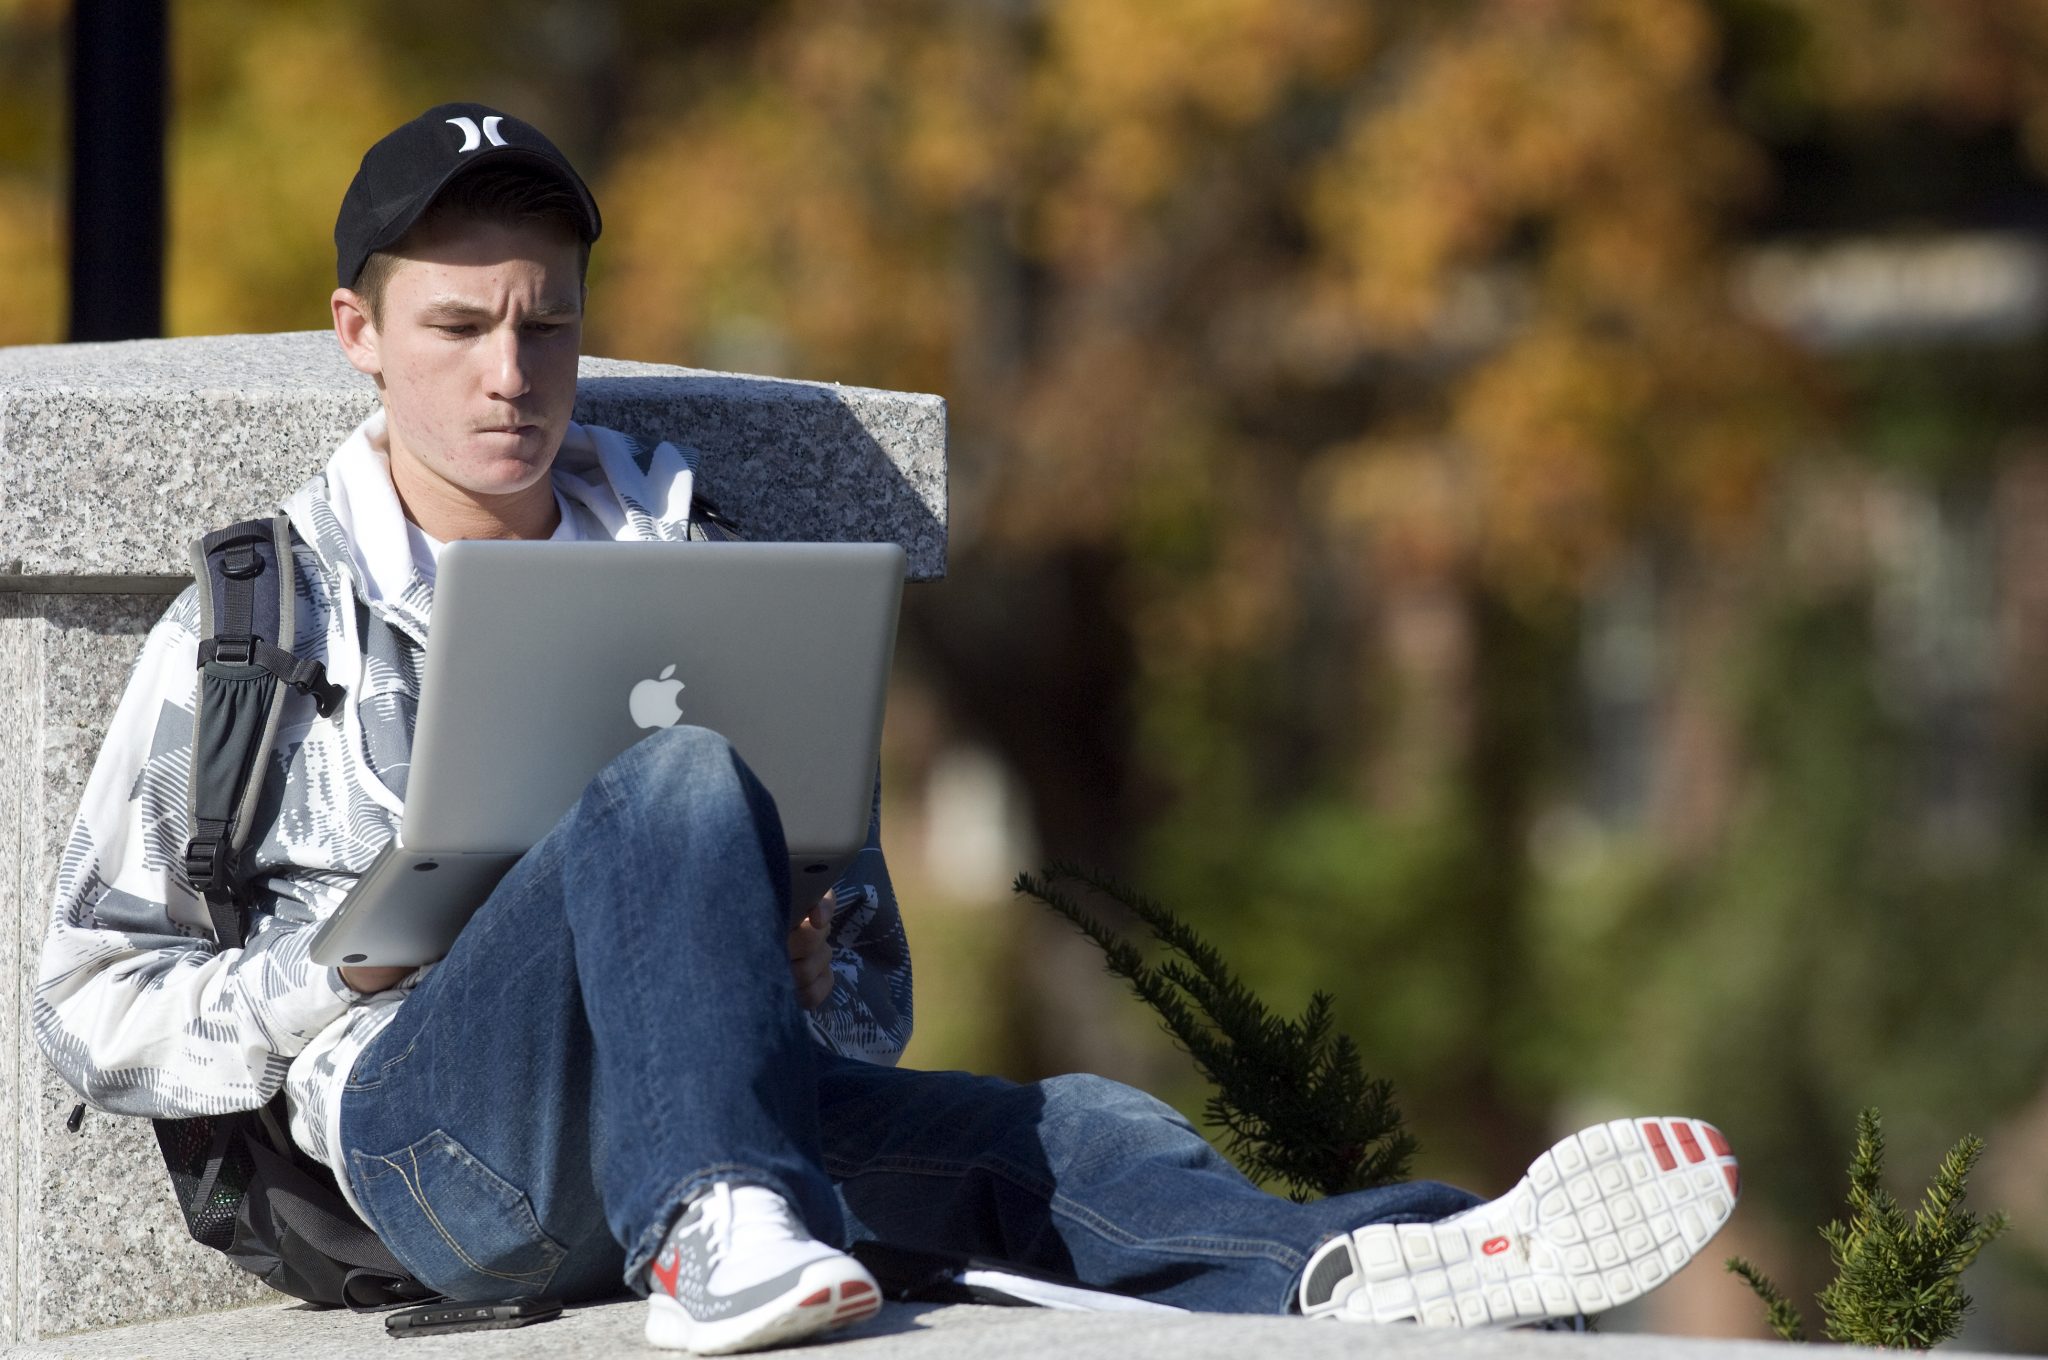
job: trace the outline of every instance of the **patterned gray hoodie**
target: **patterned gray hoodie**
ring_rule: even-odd
[[[302,542],[295,553],[298,655],[319,658],[347,696],[332,718],[320,718],[309,698],[288,693],[243,869],[258,902],[245,948],[221,949],[212,940],[205,905],[183,873],[200,621],[195,587],[179,595],[148,636],[91,773],[61,864],[31,1012],[36,1039],[59,1073],[93,1106],[115,1113],[171,1118],[258,1108],[285,1090],[294,1140],[348,1183],[338,1135],[341,1089],[356,1058],[393,1016],[425,970],[398,989],[364,997],[307,956],[311,935],[399,828],[434,585],[415,563],[402,510],[390,480],[381,412],[347,437],[325,468],[283,504]],[[818,1042],[849,1056],[893,1064],[909,1038],[912,1014],[909,951],[879,846],[879,795],[867,849],[839,885],[831,936],[836,989],[811,1021]],[[609,430],[571,425],[551,474],[564,522],[556,537],[645,541],[699,538],[690,520],[694,452],[665,443],[651,449]]]

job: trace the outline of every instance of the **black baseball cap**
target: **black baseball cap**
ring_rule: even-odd
[[[370,254],[398,242],[451,182],[481,165],[528,167],[569,187],[581,210],[578,231],[585,242],[595,241],[601,232],[601,217],[588,187],[556,146],[529,123],[478,103],[449,103],[433,107],[376,142],[366,153],[343,199],[335,226],[338,281],[352,288]]]

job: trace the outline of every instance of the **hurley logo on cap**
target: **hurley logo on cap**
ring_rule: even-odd
[[[469,152],[477,149],[486,138],[493,146],[508,146],[507,142],[498,131],[498,126],[503,120],[501,116],[494,115],[483,118],[480,132],[477,122],[466,116],[449,118],[445,122],[462,130],[465,140],[457,152]]]

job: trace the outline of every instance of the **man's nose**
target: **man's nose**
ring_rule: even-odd
[[[517,328],[504,327],[494,330],[491,339],[488,379],[492,398],[504,400],[515,400],[525,395],[530,385],[527,375],[521,336]]]

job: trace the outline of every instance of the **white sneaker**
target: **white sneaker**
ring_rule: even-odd
[[[1504,1196],[1435,1223],[1367,1226],[1333,1239],[1311,1256],[1300,1290],[1301,1311],[1310,1316],[1373,1322],[1411,1321],[1432,1326],[1507,1327],[1604,1310],[1652,1290],[1687,1263],[1729,1218],[1740,1191],[1737,1164],[1725,1139],[1715,1127],[1693,1119],[1661,1117],[1612,1121],[1569,1136],[1536,1159],[1526,1176]]]
[[[782,1196],[764,1188],[719,1182],[689,1203],[670,1230],[649,1271],[652,1292],[645,1336],[650,1346],[719,1354],[772,1347],[875,1315],[882,1300],[872,1276],[851,1257],[809,1237]]]

